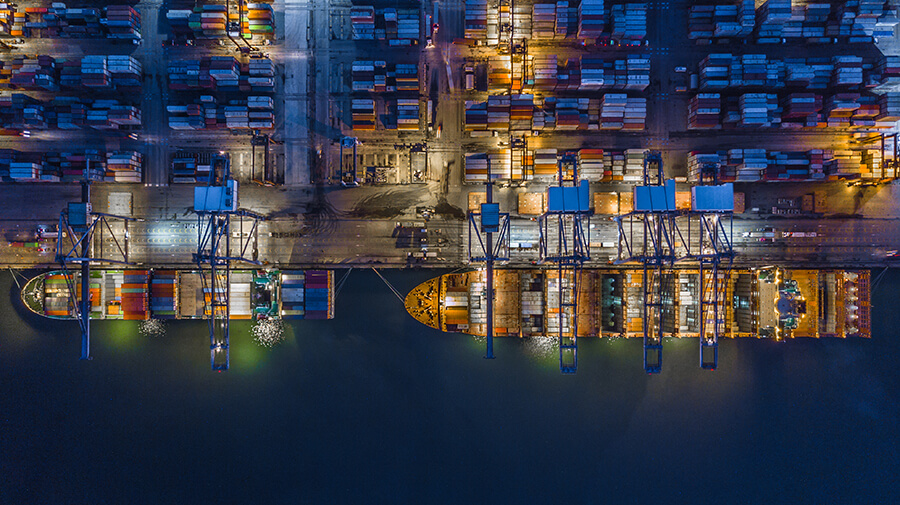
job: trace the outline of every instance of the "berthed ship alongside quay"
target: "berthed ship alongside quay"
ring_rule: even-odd
[[[807,269],[772,268],[733,269],[724,274],[727,288],[723,314],[725,331],[721,336],[783,339],[799,337],[870,337],[870,274],[869,270]],[[560,279],[557,269],[495,269],[494,335],[510,337],[558,336],[561,323],[563,336],[573,336],[566,317],[560,322],[559,282],[568,283],[570,279]],[[577,337],[643,337],[642,306],[642,269],[586,269],[579,280]],[[486,334],[486,283],[483,269],[446,274],[420,284],[406,296],[405,305],[410,315],[423,324],[442,331],[482,336]],[[664,333],[673,337],[699,337],[699,270],[677,269],[668,280],[672,295],[664,310]]]
[[[150,319],[204,319],[209,317],[210,289],[203,286],[200,272],[196,270],[97,269],[92,271],[90,281],[91,319],[145,320]],[[334,276],[331,270],[233,270],[229,276],[230,319],[332,319],[334,315]],[[32,312],[54,319],[74,319],[73,302],[70,298],[66,274],[59,270],[41,274],[31,279],[22,287],[21,296],[24,303]],[[80,273],[72,272],[70,280],[80,299]]]

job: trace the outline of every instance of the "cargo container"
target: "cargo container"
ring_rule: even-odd
[[[579,3],[578,10],[578,22],[577,37],[583,39],[596,39],[603,33],[606,23],[604,4],[603,0],[583,0]]]
[[[612,25],[611,37],[615,40],[620,41],[642,41],[646,36],[647,12],[647,4],[639,3],[614,4],[611,9]]]

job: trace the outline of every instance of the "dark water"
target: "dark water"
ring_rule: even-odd
[[[900,271],[891,272],[877,288],[872,340],[726,341],[721,346],[719,371],[707,372],[698,369],[696,339],[667,343],[663,375],[650,377],[642,374],[640,341],[582,341],[578,375],[560,376],[555,353],[544,354],[533,342],[499,339],[495,344],[498,360],[483,360],[483,345],[468,336],[442,334],[415,323],[373,272],[354,272],[338,299],[336,320],[292,323],[286,341],[271,351],[253,344],[247,323],[233,325],[231,372],[220,374],[210,372],[205,322],[169,322],[167,337],[141,337],[134,322],[95,322],[94,361],[80,362],[77,325],[31,317],[6,299],[0,306],[0,504],[408,503],[642,503],[740,504],[793,503],[877,504],[895,497],[898,471],[898,372],[900,312],[894,308]],[[402,293],[434,273],[393,272],[386,275]],[[0,293],[12,293],[10,274],[0,275]]]

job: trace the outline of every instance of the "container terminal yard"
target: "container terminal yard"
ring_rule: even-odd
[[[407,311],[429,327],[487,336],[488,358],[493,335],[558,337],[562,372],[577,370],[577,336],[644,337],[646,371],[660,371],[663,341],[670,337],[700,337],[702,367],[715,369],[718,337],[869,336],[870,270],[891,266],[900,248],[897,125],[900,115],[900,50],[897,3],[868,0],[687,2],[531,1],[502,0],[269,2],[176,0],[168,2],[29,2],[0,4],[0,197],[5,203],[0,261],[12,269],[43,269],[22,291],[27,307],[49,316],[80,320],[83,357],[89,357],[90,318],[208,318],[213,369],[227,370],[228,319],[334,316],[335,271],[353,268],[469,268],[425,283],[407,296]]]

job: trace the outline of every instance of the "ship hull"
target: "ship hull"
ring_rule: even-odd
[[[494,270],[493,336],[504,337],[556,336],[599,337],[642,337],[644,333],[644,271],[640,268],[603,269],[583,269],[576,280],[573,272],[563,272],[554,268],[537,269],[506,269]],[[723,287],[716,317],[721,319],[719,337],[870,337],[870,302],[869,271],[771,269],[735,269],[719,274]],[[408,313],[427,326],[444,331],[483,336],[487,333],[487,296],[484,270],[474,271],[446,274],[417,286],[407,296],[405,302]],[[661,315],[657,319],[662,335],[672,337],[699,337],[701,332],[700,291],[700,271],[695,269],[676,269],[664,274]],[[571,297],[578,301],[572,308]]]
[[[210,296],[199,270],[94,269],[89,282],[92,319],[129,320],[165,319],[208,319]],[[229,320],[274,318],[293,319],[332,319],[334,315],[334,291],[333,270],[315,270],[281,271],[277,270],[232,270],[229,277]],[[26,282],[21,291],[21,299],[29,310],[41,316],[53,319],[75,319],[74,305],[70,290],[75,290],[74,299],[81,299],[80,274],[76,272],[67,277],[64,271],[50,271],[38,275]]]

